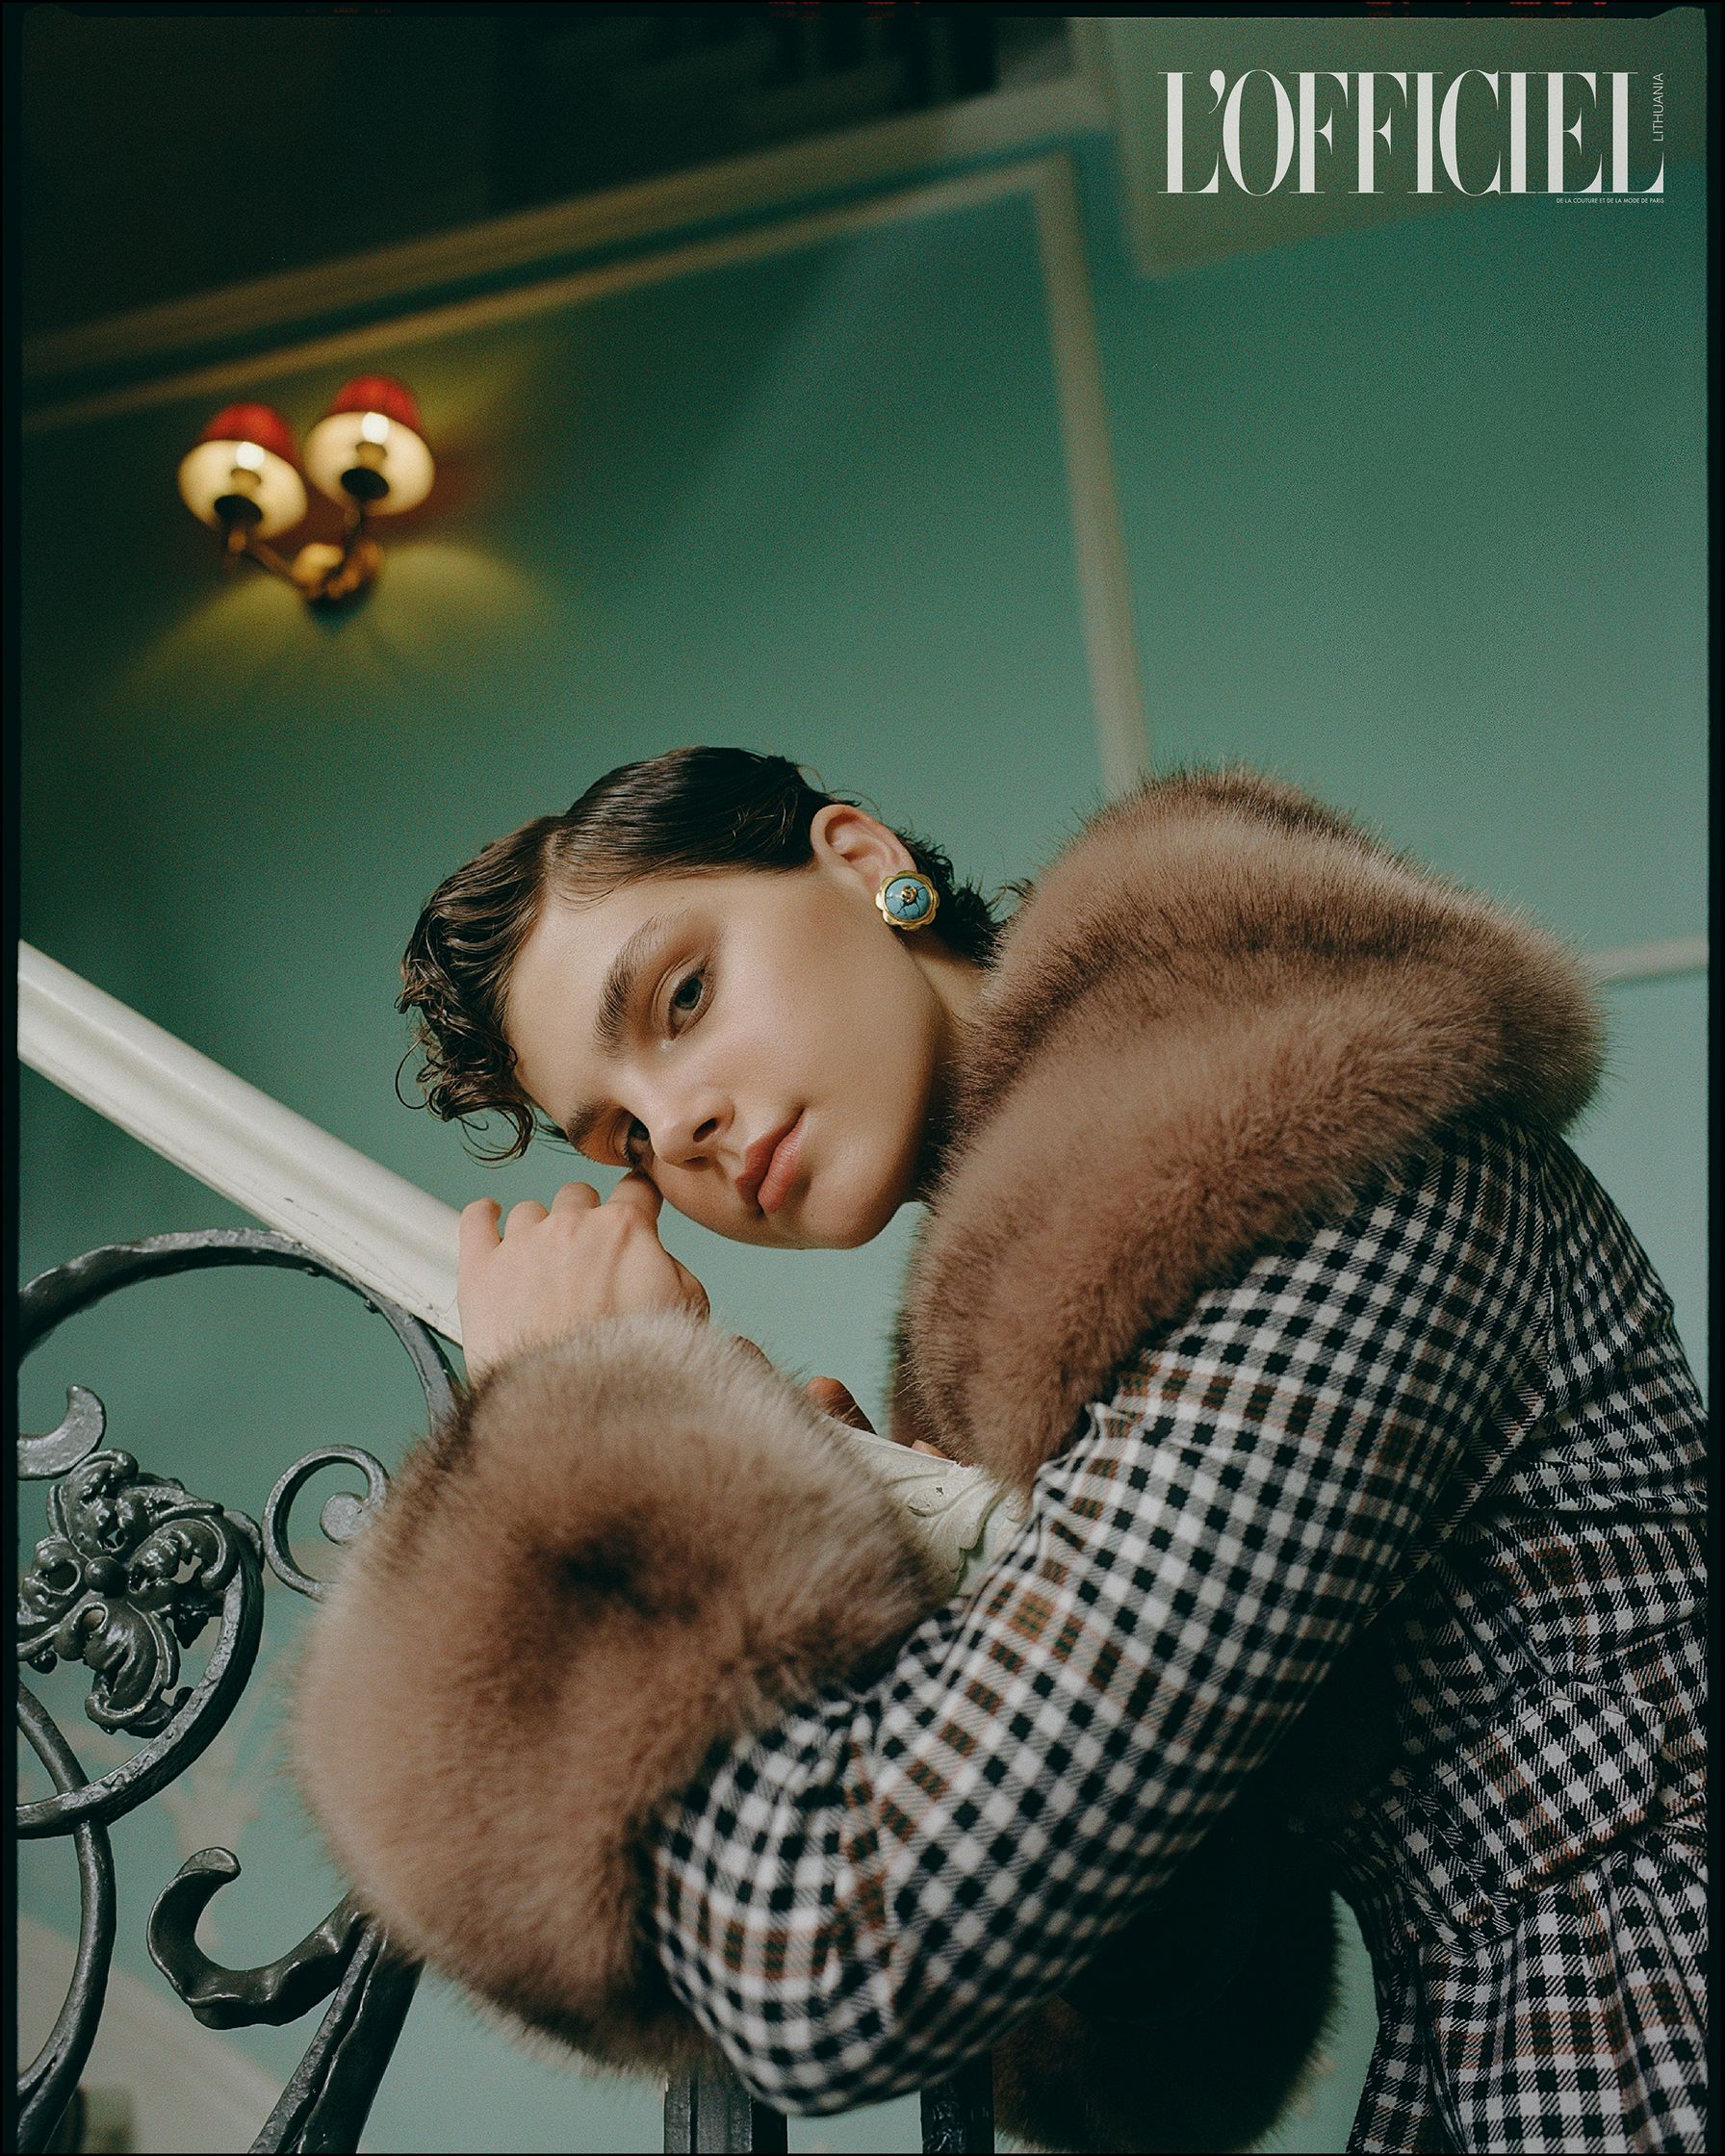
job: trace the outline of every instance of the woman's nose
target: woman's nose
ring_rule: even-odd
[[[654,1151],[660,1159],[683,1166],[695,1157],[708,1157],[726,1128],[727,1116],[708,1104],[681,1112],[674,1107],[668,1108],[654,1130]]]

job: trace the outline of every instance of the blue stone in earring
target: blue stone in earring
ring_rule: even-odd
[[[938,909],[939,895],[930,880],[917,872],[897,872],[886,878],[877,893],[875,903],[885,919],[900,929],[920,929],[932,921]]]

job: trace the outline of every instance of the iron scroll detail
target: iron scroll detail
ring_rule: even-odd
[[[265,1568],[296,1592],[316,1597],[322,1586],[291,1558],[286,1526],[295,1496],[321,1468],[347,1463],[365,1476],[364,1499],[340,1493],[322,1506],[322,1530],[338,1544],[359,1532],[388,1490],[381,1464],[353,1447],[325,1447],[293,1463],[269,1494],[263,1523],[197,1496],[108,1443],[107,1411],[95,1394],[73,1384],[58,1429],[18,1438],[19,1478],[48,1482],[48,1527],[18,1585],[18,1659],[40,1672],[80,1663],[91,1673],[84,1711],[102,1731],[144,1740],[117,1767],[90,1780],[46,1707],[20,1684],[19,1728],[53,1782],[53,1794],[17,1808],[20,1836],[73,1838],[80,1871],[80,1938],[71,1982],[49,2040],[19,2079],[18,2147],[45,2149],[77,2088],[104,2006],[115,1938],[115,1888],[108,1827],[189,1769],[227,1722],[252,1673],[261,1640]],[[394,1951],[381,1928],[346,1898],[296,1946],[260,1969],[227,1970],[205,1954],[193,1936],[203,1908],[241,1869],[231,1850],[209,1849],[191,1860],[158,1896],[147,1926],[150,1954],[179,1995],[205,2025],[227,2028],[295,2019],[335,1993],[306,2054],[252,2147],[261,2152],[354,2147],[418,1984],[419,1966]],[[270,1231],[221,1229],[103,1246],[37,1276],[19,1294],[20,1356],[30,1354],[66,1319],[140,1281],[212,1267],[261,1265],[300,1270],[341,1285],[390,1324],[413,1363],[433,1426],[453,1409],[453,1373],[437,1337],[420,1321],[287,1237]],[[192,1684],[179,1684],[182,1653],[209,1639],[203,1671]]]
[[[105,1994],[116,1932],[116,1887],[112,1848],[105,1825],[83,1817],[71,1827],[79,1861],[80,1929],[71,1981],[56,2022],[36,2059],[18,2075],[16,2143],[23,2151],[45,2147],[73,2094],[92,2044]],[[75,1790],[85,1780],[81,1766],[48,1713],[26,1686],[18,1685],[17,1715],[24,1736],[49,1774],[59,1794]]]
[[[288,1523],[296,1497],[313,1476],[326,1467],[342,1464],[356,1465],[367,1477],[367,1494],[363,1500],[342,1491],[330,1497],[321,1509],[320,1526],[326,1539],[340,1546],[351,1541],[373,1517],[388,1492],[388,1476],[378,1461],[370,1453],[354,1447],[331,1446],[303,1456],[279,1478],[266,1502],[263,1525],[264,1549],[271,1572],[290,1587],[315,1601],[323,1600],[327,1583],[305,1572],[292,1556]]]

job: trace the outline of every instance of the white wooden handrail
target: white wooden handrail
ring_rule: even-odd
[[[398,1303],[453,1342],[461,1340],[455,1293],[458,1212],[266,1094],[31,945],[19,945],[19,1060],[259,1219],[305,1244],[315,1254]]]
[[[458,1212],[276,1101],[36,948],[19,943],[19,1060],[209,1187],[453,1341],[461,1340],[455,1290]],[[983,1470],[929,1457],[888,1440],[837,1424],[891,1485],[911,1519],[962,1588],[985,1566],[1023,1515]]]

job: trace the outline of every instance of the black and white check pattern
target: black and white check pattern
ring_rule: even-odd
[[[939,2080],[1051,1995],[1156,1893],[1286,1729],[1364,1619],[1408,1586],[1387,1616],[1401,1698],[1401,1756],[1332,1843],[1338,1886],[1357,1908],[1376,1964],[1381,2033],[1351,2146],[1362,2149],[1701,2148],[1700,1553],[1702,1415],[1661,1287],[1616,1211],[1566,1147],[1502,1127],[1451,1136],[1372,1184],[1349,1217],[1267,1252],[1147,1342],[1068,1451],[1038,1475],[1033,1514],[971,1596],[930,1614],[872,1686],[825,1692],[749,1743],[720,1750],[657,1825],[652,1927],[673,1987],[760,2099],[798,2115],[841,2111]]]

